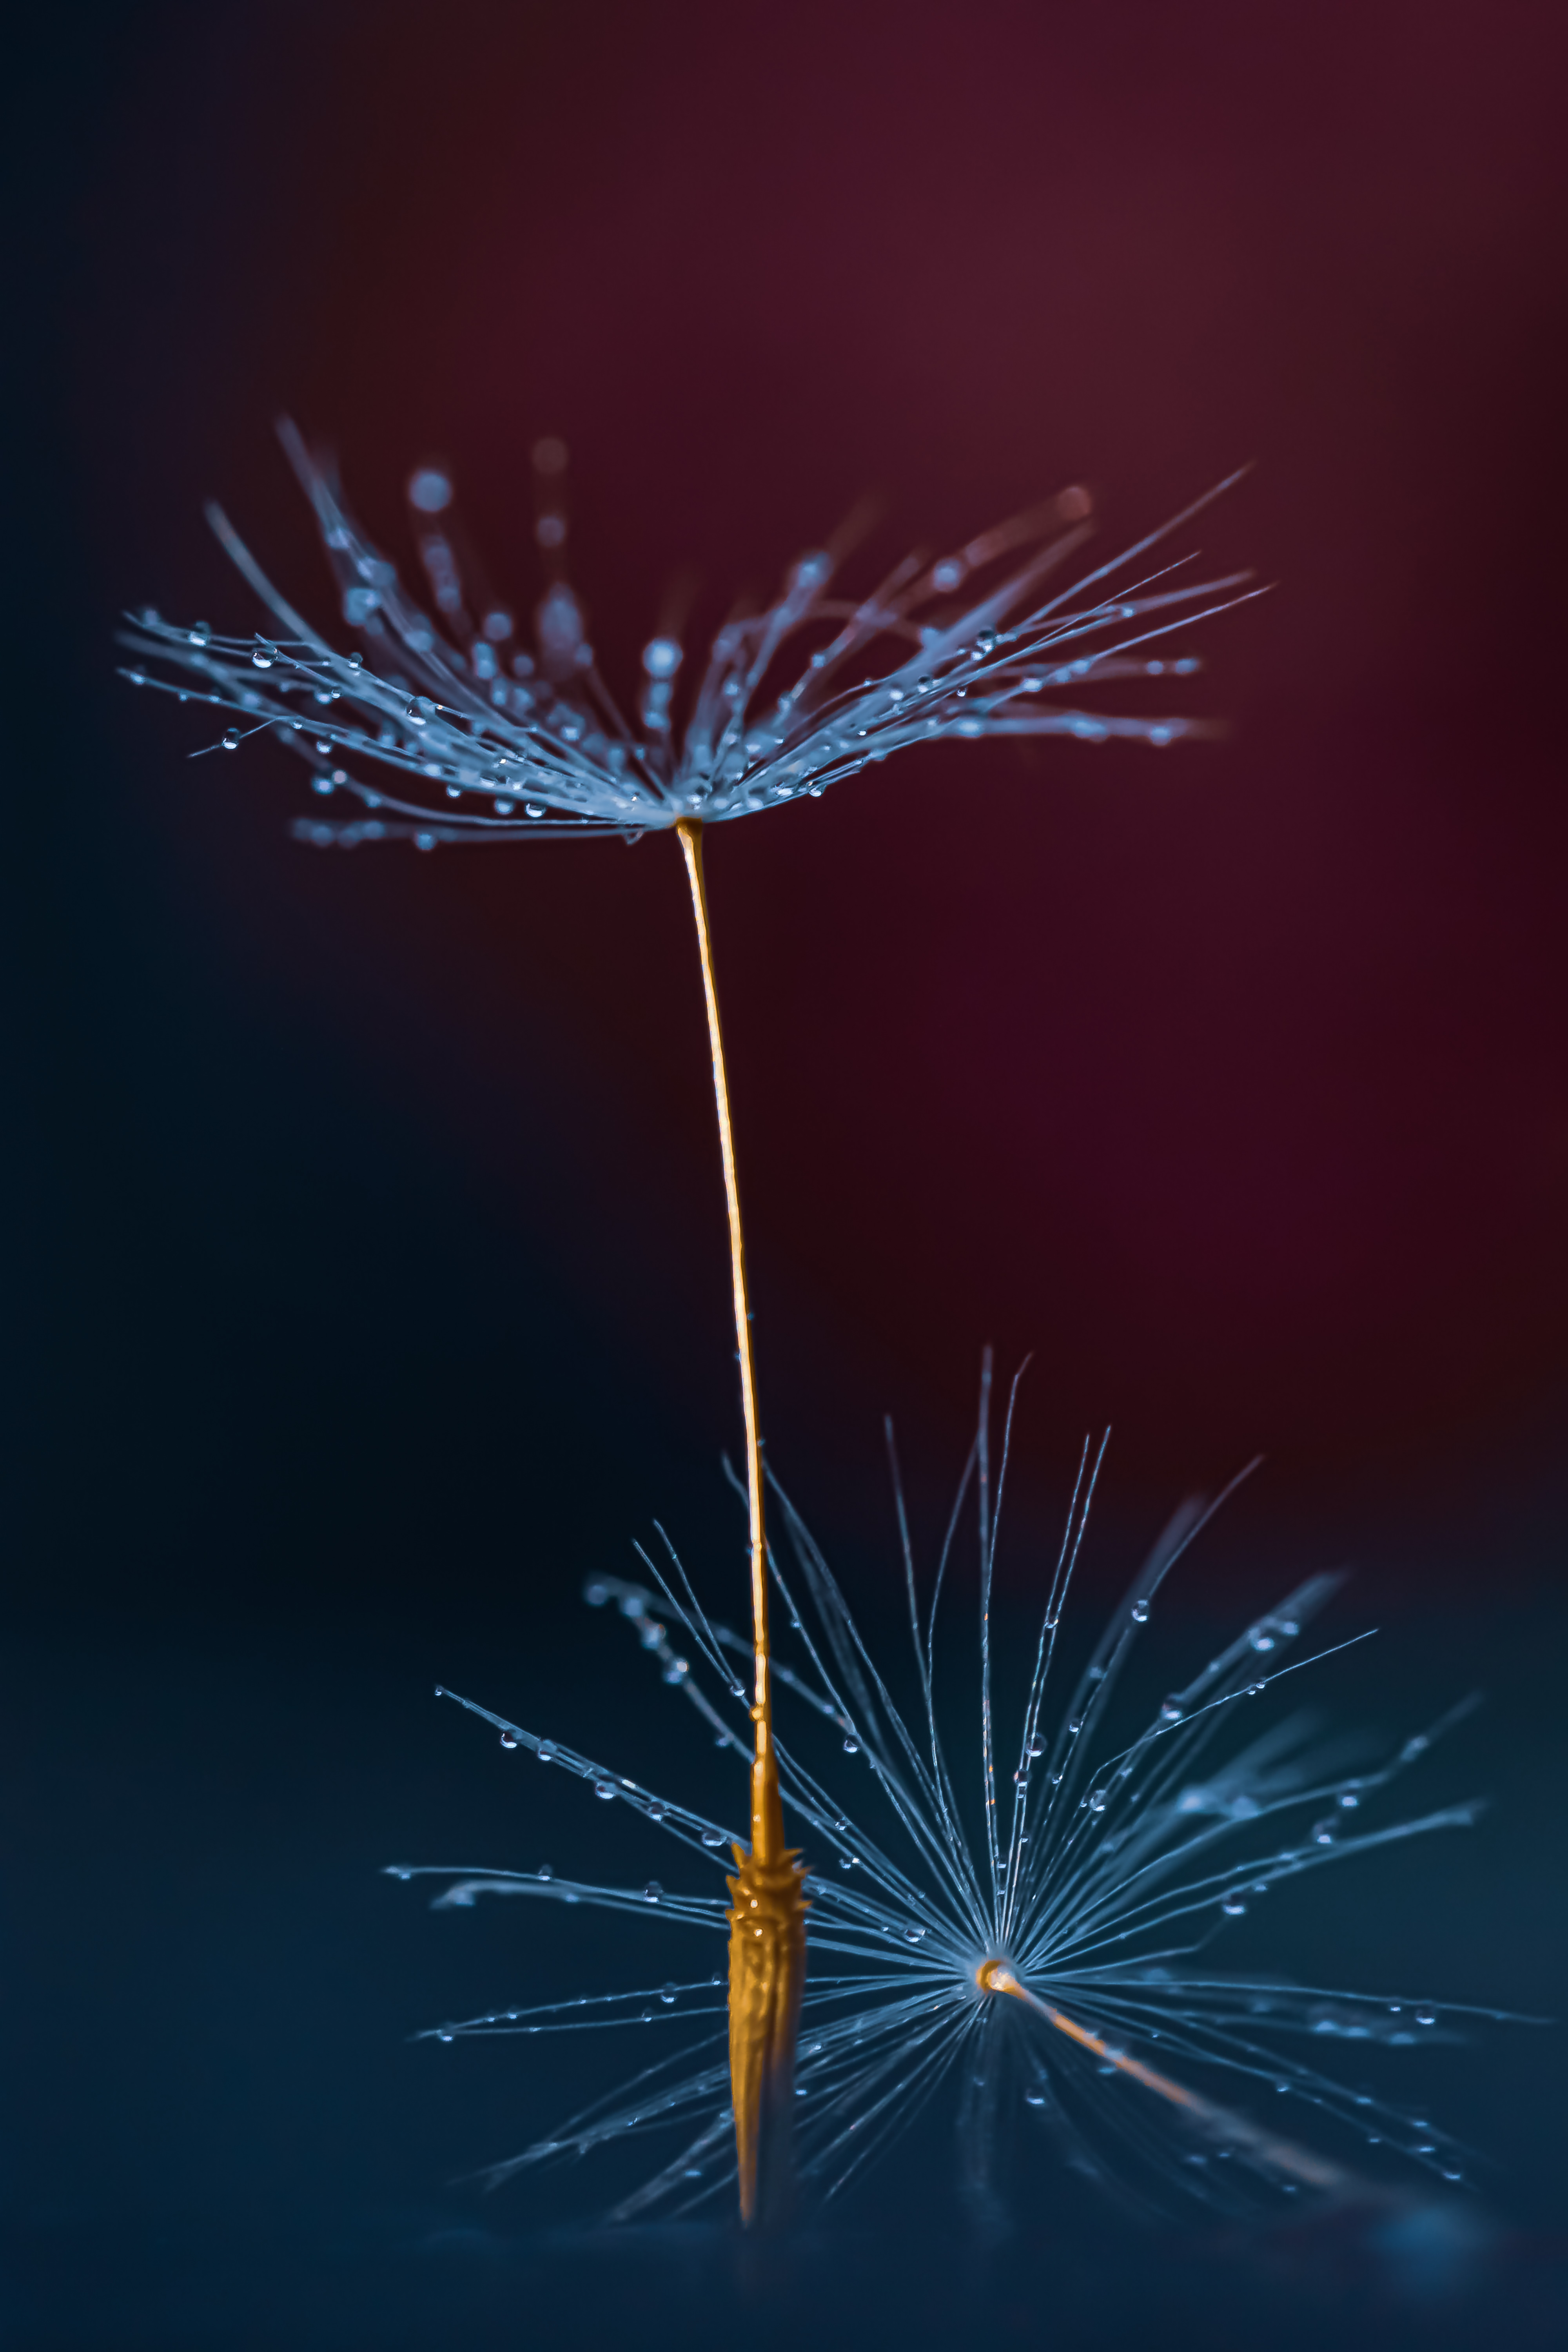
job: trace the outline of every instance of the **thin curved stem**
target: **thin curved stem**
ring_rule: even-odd
[[[703,871],[700,822],[688,818],[677,823],[691,891],[710,1045],[716,1110],[727,1207],[733,1305],[745,1440],[754,1670],[752,1719],[756,1727],[752,1788],[752,1847],[760,1861],[774,1863],[784,1848],[776,1758],[773,1749],[764,1492],[752,1329],[731,1107]]]
[[[754,1662],[750,1852],[735,1847],[736,1875],[730,1879],[730,2057],[742,2222],[747,2226],[784,2219],[792,2193],[795,2055],[805,1963],[805,1903],[799,1854],[784,1848],[777,1757],[772,1737],[767,1560],[762,1450],[751,1311],[730,1099],[703,873],[700,821],[686,817],[677,824],[689,882],[705,997],[728,1218],[733,1303],[745,1436]]]

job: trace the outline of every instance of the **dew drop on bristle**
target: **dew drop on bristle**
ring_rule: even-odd
[[[1141,1624],[1148,1622],[1150,1615],[1150,1602],[1145,1599],[1140,1599],[1131,1608],[1131,1614],[1132,1621]]]
[[[500,1744],[503,1749],[510,1751],[516,1749],[519,1744],[516,1735],[510,1730],[502,1730],[500,1735]]]
[[[222,748],[231,751],[238,749],[242,738],[237,730],[231,729],[226,731],[222,739]]]
[[[859,1752],[859,1744],[854,1738],[846,1738],[843,1742],[843,1751],[851,1756]]]
[[[702,1832],[701,1841],[703,1846],[711,1850],[721,1846],[724,1843],[723,1833],[716,1831],[710,1830]]]
[[[542,1740],[535,1751],[538,1759],[541,1763],[547,1764],[553,1762],[557,1752],[554,1742],[548,1740]]]
[[[655,1905],[661,1899],[663,1892],[661,1884],[656,1880],[649,1880],[643,1890],[645,1900]]]
[[[1232,1894],[1226,1895],[1222,1901],[1220,1907],[1224,1915],[1229,1917],[1236,1917],[1245,1915],[1247,1904],[1240,1894]]]

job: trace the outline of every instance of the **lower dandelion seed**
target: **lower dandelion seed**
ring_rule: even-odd
[[[867,1666],[870,1655],[816,1545],[776,1482],[774,1564],[802,1655],[779,1690],[798,1715],[779,1748],[781,1791],[792,1835],[836,1847],[838,1872],[812,1870],[807,1887],[809,1949],[792,2107],[799,2176],[809,2192],[829,2194],[859,2154],[946,2078],[954,2082],[975,2163],[994,2109],[978,2094],[1024,2067],[1023,2103],[1046,2108],[1085,2162],[1133,2169],[1155,2196],[1298,2192],[1342,2198],[1357,2188],[1339,2162],[1250,2121],[1246,2105],[1276,2037],[1318,2048],[1375,2038],[1394,2048],[1437,2024],[1438,2007],[1223,1975],[1205,1952],[1200,1914],[1237,1921],[1270,1885],[1471,1819],[1468,1807],[1370,1819],[1367,1810],[1461,1710],[1357,1777],[1356,1806],[1322,1817],[1327,1749],[1305,1712],[1247,1739],[1239,1702],[1257,1693],[1253,1635],[1245,1631],[1143,1726],[1120,1689],[1134,1604],[1126,1602],[1056,1707],[1052,1628],[1072,1580],[1103,1449],[1086,1449],[1015,1739],[1004,1756],[990,1683],[990,1527],[982,1560],[980,1766],[960,1774],[922,1678],[914,1723]],[[612,2094],[490,2172],[492,2181],[623,2135],[673,2127],[673,2153],[615,2210],[624,2219],[724,2197],[737,2178],[722,1969],[688,1987],[701,1996],[669,2023],[678,2046],[631,2105]],[[750,1645],[688,1598],[597,1577],[587,1594],[661,1671],[670,1630],[683,1625],[690,1662],[674,1695],[728,1732],[749,1769],[748,1702],[727,1662]],[[608,1909],[644,1907],[684,1936],[725,1932],[724,1893],[551,1882],[547,1864],[536,1874],[447,1874],[444,1908],[532,1890]],[[1310,2066],[1272,2082],[1304,2117],[1356,2117],[1364,2142],[1457,2179],[1429,2126]],[[642,1817],[728,1875],[727,1832],[552,1742],[537,1748],[605,1799],[624,1786]],[[512,2021],[527,2032],[647,2021],[679,2006],[673,1981],[627,1997],[594,1993]],[[857,1732],[831,1743],[872,1763],[850,1811],[817,1781],[810,1743],[851,1718]],[[1297,1635],[1332,1599],[1338,1579],[1315,1575],[1268,1622]],[[1181,1516],[1134,1589],[1150,1594],[1194,1530]],[[747,1952],[766,1941],[756,1880],[748,1881]],[[974,1464],[988,1478],[988,1366]],[[939,1666],[933,1605],[921,1626],[921,1656]],[[1183,2144],[1194,2125],[1215,2147],[1207,2153]],[[1239,2086],[1234,2110],[1219,2096],[1227,2070]],[[1342,1642],[1291,1664],[1313,1669]]]

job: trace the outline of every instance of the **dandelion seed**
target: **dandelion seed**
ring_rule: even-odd
[[[731,2079],[742,2218],[749,2222],[787,2194],[795,2042],[805,1960],[801,1857],[784,1846],[773,1715],[763,1468],[749,1296],[726,1067],[702,865],[701,831],[807,791],[814,797],[865,763],[937,735],[1123,737],[1162,743],[1205,730],[1185,719],[1110,719],[1039,703],[1041,686],[1158,674],[1152,642],[1242,600],[1246,574],[1194,583],[1168,564],[1106,594],[1166,534],[1156,532],[1064,590],[1047,593],[1047,580],[1082,542],[1089,500],[1077,489],[986,534],[928,569],[909,560],[862,601],[829,599],[832,559],[816,551],[798,562],[765,614],[722,628],[678,730],[670,706],[683,648],[661,635],[645,647],[639,735],[621,718],[598,674],[582,608],[565,576],[565,445],[547,436],[532,450],[549,585],[536,610],[537,656],[513,655],[506,683],[494,648],[512,635],[510,614],[495,607],[475,631],[449,539],[434,522],[453,502],[445,469],[423,466],[407,483],[419,551],[442,625],[429,619],[342,507],[332,478],[286,425],[282,441],[313,508],[347,619],[369,646],[344,656],[276,592],[219,509],[208,509],[216,534],[284,634],[247,642],[216,636],[205,623],[180,631],[144,611],[133,649],[198,681],[153,681],[220,711],[239,710],[310,758],[335,751],[399,780],[373,787],[344,764],[330,781],[384,815],[342,824],[299,820],[300,837],[322,846],[404,838],[426,854],[444,843],[533,840],[550,833],[674,831],[684,853],[704,987],[726,1199],[746,1453],[753,1653],[752,1833],[731,1883]],[[299,702],[338,705],[331,737],[304,738]],[[936,603],[973,579],[990,583],[961,613]],[[1024,667],[1069,646],[1072,657],[1047,672]],[[689,1662],[670,1659],[666,1679],[683,1685]],[[230,727],[220,740],[232,751],[244,738]],[[919,724],[903,706],[921,697]]]
[[[1336,1823],[1337,1838],[1320,1847],[1307,1828],[1334,1789],[1331,1749],[1300,1717],[1257,1716],[1257,1704],[1363,1635],[1291,1656],[1288,1646],[1331,1602],[1342,1580],[1315,1575],[1289,1596],[1290,1631],[1258,1691],[1258,1652],[1247,1629],[1142,1726],[1113,1718],[1122,1673],[1142,1627],[1129,1602],[1153,1595],[1218,1505],[1187,1507],[1173,1518],[1083,1668],[1058,1697],[1056,1629],[1073,1582],[1105,1448],[1086,1445],[1053,1570],[1010,1758],[998,1769],[988,1631],[1002,1479],[992,1480],[987,1369],[977,1435],[959,1499],[981,1516],[981,1715],[977,1759],[961,1769],[939,1727],[937,1609],[960,1517],[955,1509],[929,1600],[921,1599],[901,1488],[895,1482],[902,1583],[913,1646],[913,1710],[894,1698],[892,1669],[873,1656],[816,1540],[775,1480],[769,1484],[782,1545],[770,1545],[769,1574],[801,1654],[773,1662],[779,1704],[793,1711],[775,1741],[782,1803],[793,1831],[840,1864],[839,1874],[811,1874],[810,1954],[791,2104],[801,2179],[819,2197],[838,2192],[944,2083],[957,2086],[966,2164],[978,2176],[1007,2083],[1087,2162],[1109,2152],[1156,2193],[1229,2202],[1365,2191],[1342,2161],[1250,2117],[1247,2102],[1266,2090],[1293,2097],[1308,2125],[1385,2148],[1426,2174],[1458,2179],[1461,2152],[1444,2134],[1296,2055],[1302,2038],[1413,2044],[1404,2021],[1436,2025],[1436,2003],[1267,1981],[1215,1966],[1208,1941],[1262,1892],[1358,1854],[1471,1822],[1473,1806]],[[486,2176],[493,2182],[626,2137],[665,2135],[670,2153],[615,2211],[621,2218],[704,2210],[731,2190],[738,2173],[725,2008],[714,1976],[680,1988],[682,2017],[699,2012],[700,2034]],[[676,1694],[706,1722],[748,1720],[726,1660],[752,1644],[701,1608],[672,1549],[661,1591],[595,1576],[588,1600],[640,1631],[679,1622],[693,1660]],[[738,1840],[696,1811],[638,1794],[638,1808],[698,1860]],[[736,1935],[733,1895],[662,1894],[658,1915],[685,1933]],[[1394,1751],[1357,1783],[1369,1806],[1468,1711],[1467,1702]],[[604,2029],[676,2004],[670,1986],[591,1997],[591,2019]],[[542,1891],[524,1875],[446,1872],[442,1904]],[[830,1776],[846,1720],[871,1769],[852,1808],[833,1799]],[[573,1879],[570,1895],[605,1910],[642,1908],[643,1893]],[[567,1770],[595,1785],[607,1770],[558,1746]],[[528,2031],[563,2030],[560,2010],[516,2012]],[[442,2029],[460,2036],[496,2031],[493,2014]],[[458,1704],[496,1729],[504,1720],[465,1697]],[[1054,1767],[1036,1779],[1024,1768],[1037,1755]]]

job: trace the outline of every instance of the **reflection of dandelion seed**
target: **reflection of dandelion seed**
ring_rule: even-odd
[[[1205,1956],[1216,1932],[1270,1891],[1330,1863],[1475,1818],[1471,1804],[1379,1824],[1374,1802],[1468,1706],[1353,1773],[1304,1717],[1255,1713],[1275,1685],[1348,1644],[1298,1656],[1294,1648],[1339,1581],[1315,1576],[1247,1628],[1128,1740],[1107,1721],[1118,1678],[1167,1573],[1211,1514],[1188,1505],[1163,1533],[1060,1707],[1047,1707],[1059,1626],[1100,1465],[1085,1449],[1016,1737],[999,1759],[992,1700],[990,1594],[1006,1444],[993,1507],[986,1367],[979,1430],[963,1486],[977,1496],[982,1583],[980,1759],[973,1788],[952,1769],[937,1724],[935,1616],[960,1510],[955,1509],[923,1616],[900,1493],[898,1506],[919,1705],[912,1716],[893,1699],[814,1539],[775,1486],[792,1560],[769,1562],[800,1661],[773,1668],[798,1724],[778,1753],[784,1805],[830,1865],[807,1879],[814,1967],[805,1982],[796,2080],[800,2170],[825,2195],[841,2188],[948,2079],[957,2083],[970,2176],[979,2185],[1004,2107],[1041,2109],[1077,2160],[1131,2186],[1182,2189],[1223,2205],[1362,2189],[1342,2162],[1300,2145],[1277,2116],[1302,2116],[1451,2182],[1462,2177],[1458,2146],[1428,2123],[1337,2083],[1300,2053],[1303,2041],[1413,2046],[1473,2010],[1216,1973]],[[681,2046],[488,2176],[493,2184],[541,2161],[662,2134],[676,2148],[616,2213],[687,2210],[722,2192],[734,2177],[728,2066],[717,2034]],[[586,1598],[615,1609],[723,1748],[748,1758],[743,1688],[731,1664],[751,1644],[705,1616],[663,1531],[668,1573],[644,1552],[650,1585],[595,1579]],[[718,2017],[721,1976],[699,1972],[679,1984],[489,2014],[437,2029],[442,2040]],[[513,1871],[447,1870],[437,1906],[469,1906],[481,1895],[532,1895],[659,1916],[687,1928],[724,1931],[723,1899]],[[501,1734],[634,1809],[702,1860],[743,1850],[733,1831],[463,1698],[459,1703]],[[862,1794],[840,1798],[845,1772],[860,1777]],[[1229,2083],[1223,2101],[1197,2083]]]

